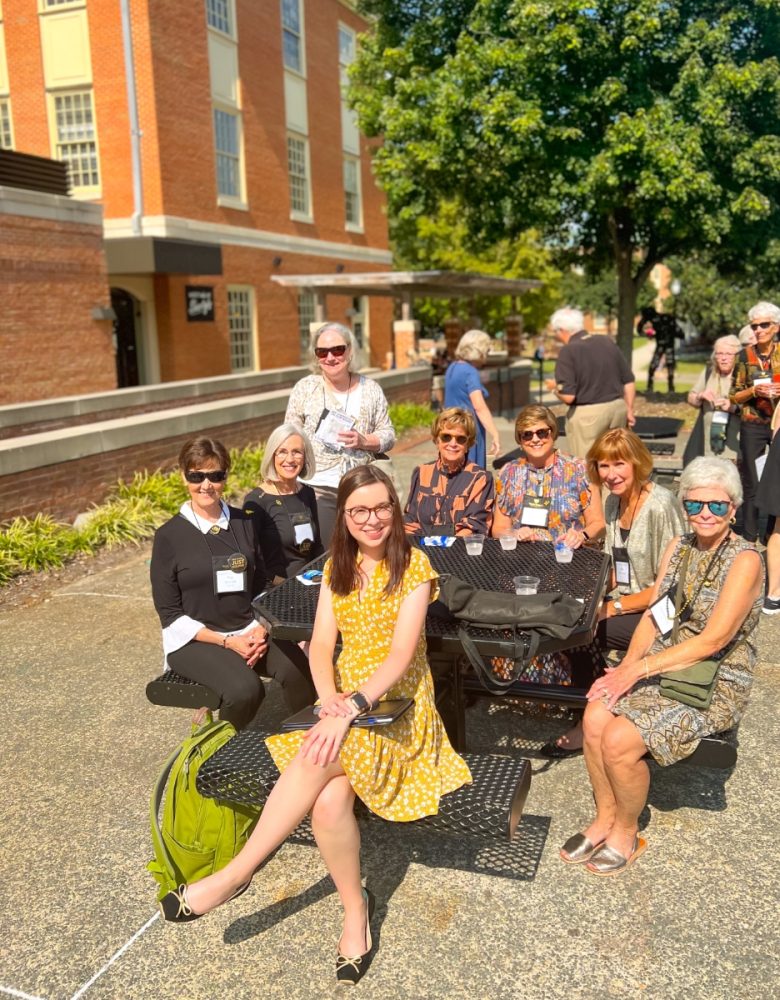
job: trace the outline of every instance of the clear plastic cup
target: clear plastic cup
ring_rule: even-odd
[[[500,536],[500,542],[502,550],[507,551],[515,550],[517,545],[517,535],[509,533]]]
[[[475,534],[464,538],[467,554],[472,555],[482,555],[485,536],[483,535]]]
[[[524,575],[520,575],[513,578],[516,595],[531,595],[537,593],[540,579],[532,576]]]
[[[568,563],[572,562],[573,552],[571,548],[561,541],[557,541],[555,544],[555,558],[557,563]]]

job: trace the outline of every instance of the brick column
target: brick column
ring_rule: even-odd
[[[397,369],[410,367],[412,363],[409,352],[416,357],[417,351],[417,340],[421,324],[414,320],[397,320],[393,322],[395,365]]]
[[[447,345],[447,350],[450,361],[454,359],[457,345],[464,331],[462,321],[456,317],[452,317],[444,320],[443,326]]]
[[[520,314],[507,316],[505,320],[506,342],[507,355],[509,359],[517,358],[522,355],[523,341],[523,320]]]

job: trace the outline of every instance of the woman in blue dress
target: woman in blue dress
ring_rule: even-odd
[[[496,457],[500,452],[499,434],[485,400],[488,394],[480,379],[478,370],[483,366],[490,350],[491,340],[487,333],[477,329],[466,332],[461,338],[455,352],[456,360],[448,366],[445,375],[445,408],[459,407],[474,413],[477,430],[476,442],[469,450],[467,460],[485,468],[487,456]],[[490,449],[486,449],[486,434],[490,435],[491,440]]]

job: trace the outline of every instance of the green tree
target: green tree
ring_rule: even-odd
[[[551,246],[587,262],[596,274],[608,265],[617,275],[619,342],[630,353],[637,294],[655,263],[711,247],[734,261],[751,257],[780,233],[780,65],[776,56],[780,41],[780,0],[497,0],[363,0],[362,9],[375,20],[352,72],[352,98],[365,133],[383,138],[375,153],[375,169],[400,232],[420,217],[434,215],[443,199],[457,199],[474,245],[490,246],[535,227]]]

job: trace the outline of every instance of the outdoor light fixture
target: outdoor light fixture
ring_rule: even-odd
[[[340,263],[336,265],[335,269],[336,273],[343,273],[345,268],[344,269],[344,264]]]
[[[283,258],[280,256],[275,256],[272,261],[273,266],[275,267],[279,267],[282,263]]]

